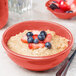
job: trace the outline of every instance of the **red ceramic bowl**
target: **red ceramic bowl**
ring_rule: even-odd
[[[52,1],[61,1],[59,0],[50,0],[46,2],[46,6],[49,11],[51,12],[57,17],[61,19],[70,19],[75,16],[76,16],[76,12],[70,13],[65,13],[57,12],[51,9],[49,6]],[[69,5],[74,4],[76,7],[76,0],[67,0],[67,1]]]
[[[0,29],[6,25],[8,18],[8,0],[0,0]]]
[[[42,71],[50,69],[56,66],[62,62],[68,55],[69,54],[73,44],[73,38],[71,32],[63,26],[60,25],[56,23],[43,21],[24,21],[26,22],[19,23],[12,26],[5,31],[2,38],[2,44],[4,48],[5,49],[7,54],[15,63],[24,68],[35,71]],[[50,56],[45,56],[39,57],[31,56],[21,55],[14,52],[8,48],[7,43],[7,42],[11,36],[13,36],[19,33],[24,31],[25,30],[46,30],[48,29],[52,31],[55,31],[57,35],[58,35],[62,36],[68,39],[69,40],[68,44],[69,44],[68,48],[67,48],[61,52]]]

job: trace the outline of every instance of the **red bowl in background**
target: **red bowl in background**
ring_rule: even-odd
[[[2,39],[2,44],[4,48],[5,49],[7,54],[15,63],[24,68],[35,71],[42,71],[50,69],[56,66],[62,62],[68,55],[69,54],[73,44],[73,37],[70,31],[66,28],[65,27],[53,22],[39,21],[24,21],[26,22],[19,23],[12,26],[7,29],[4,33]],[[34,56],[30,56],[22,55],[16,53],[9,49],[7,45],[7,42],[11,36],[13,36],[19,33],[24,31],[25,30],[46,30],[48,29],[52,31],[55,31],[57,35],[59,35],[68,39],[69,40],[68,44],[69,44],[68,48],[67,48],[61,52],[50,56],[43,56],[39,57],[38,55],[38,57]]]
[[[8,18],[8,0],[0,0],[0,29],[4,27],[6,25]]]
[[[57,12],[51,9],[49,6],[52,1],[61,1],[59,0],[51,0],[47,1],[45,5],[46,5],[47,9],[51,12],[57,17],[61,19],[71,19],[71,18],[76,16],[76,12],[71,13],[67,13]],[[66,0],[69,5],[70,5],[74,4],[76,7],[76,0]]]

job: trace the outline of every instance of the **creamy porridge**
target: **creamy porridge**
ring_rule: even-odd
[[[7,44],[9,49],[19,54],[30,56],[46,56],[55,54],[60,52],[64,50],[68,47],[68,39],[67,39],[64,37],[62,37],[58,35],[56,35],[54,31],[47,30],[46,32],[47,34],[51,34],[51,36],[52,36],[50,41],[49,41],[51,44],[51,45],[50,49],[46,48],[47,47],[42,47],[35,49],[31,49],[28,47],[29,43],[25,43],[21,41],[22,37],[24,36],[29,32],[31,32],[31,30],[25,30],[24,32],[17,34],[14,36],[10,37],[10,39],[9,39]],[[35,30],[36,31],[33,33],[38,34],[41,32],[39,30],[39,32]],[[41,42],[42,43],[39,42],[38,44],[32,43],[36,45],[35,46],[39,44],[40,43],[41,44],[45,44]],[[47,39],[49,40],[49,38]],[[46,37],[47,37],[47,36],[46,35]],[[40,46],[41,46],[41,45],[40,44]]]

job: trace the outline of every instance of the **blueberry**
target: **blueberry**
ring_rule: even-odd
[[[47,35],[48,34],[44,31],[42,31],[41,30],[40,35],[42,35],[46,37]]]
[[[51,43],[50,42],[46,42],[45,45],[46,48],[50,49],[51,47]]]
[[[65,1],[67,0],[63,0]]]
[[[56,9],[59,9],[59,7],[53,3],[49,6],[52,10]]]
[[[29,36],[27,40],[29,44],[30,43],[33,43],[34,40],[32,36]]]
[[[39,43],[39,41],[40,40],[36,39],[34,41],[35,44]]]
[[[33,33],[31,32],[29,32],[25,35],[29,36],[33,36]]]
[[[57,1],[52,1],[52,3],[57,3]]]
[[[39,40],[43,41],[45,38],[45,36],[39,34],[38,37]]]
[[[66,11],[66,13],[73,13],[73,11]]]

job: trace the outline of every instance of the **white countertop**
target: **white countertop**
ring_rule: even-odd
[[[13,13],[9,13],[9,19],[7,24],[4,28],[0,30],[0,76],[55,76],[56,73],[59,69],[63,63],[62,63],[58,66],[50,70],[43,72],[35,72],[27,70],[22,68],[17,65],[11,60],[10,59],[7,55],[3,47],[2,46],[1,41],[2,35],[6,29],[14,24],[16,24],[16,23],[28,20],[44,20],[56,22],[64,26],[69,29],[72,33],[74,38],[76,37],[76,17],[70,20],[64,20],[56,18],[53,14],[48,11],[45,6],[45,2],[48,0],[33,0],[33,8],[30,10],[21,15],[20,15]],[[76,76],[76,56],[75,56],[73,61],[69,68],[67,73],[66,76]]]

